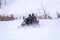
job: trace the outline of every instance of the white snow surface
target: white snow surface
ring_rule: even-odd
[[[23,27],[20,25],[23,20],[21,19],[17,20],[9,21],[0,21],[0,40],[60,40],[60,19],[48,19],[42,20],[44,19],[38,21],[41,21],[39,23],[40,25],[36,27],[31,26],[27,26]],[[17,27],[20,26],[20,28]]]

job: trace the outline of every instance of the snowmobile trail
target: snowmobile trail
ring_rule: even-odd
[[[29,27],[40,27],[40,24],[32,24],[28,25],[20,25],[19,24],[18,29],[20,28]]]

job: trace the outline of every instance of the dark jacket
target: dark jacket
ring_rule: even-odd
[[[36,16],[32,16],[31,19],[32,17],[32,21],[36,21]]]
[[[28,23],[26,24],[31,24],[32,23],[32,19],[30,15],[29,17],[28,17],[26,22]]]

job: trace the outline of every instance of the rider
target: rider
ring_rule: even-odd
[[[25,21],[27,25],[31,24],[36,21],[36,17],[33,13],[31,17],[31,15],[30,13],[29,16],[23,20]]]
[[[27,19],[27,24],[32,24],[32,18],[30,13]]]
[[[37,20],[35,15],[33,13],[31,17],[32,18],[32,22],[35,22]]]

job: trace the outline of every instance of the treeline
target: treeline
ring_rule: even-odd
[[[1,16],[0,14],[0,21],[8,21],[16,19],[13,15],[7,16]]]
[[[19,19],[17,18],[12,15],[8,16],[1,16],[0,14],[0,21],[11,21],[9,20]],[[54,19],[52,17],[46,14],[45,14],[41,16],[35,16],[39,19]],[[57,14],[57,18],[60,18],[60,14],[58,12]],[[21,16],[18,18],[20,19],[26,16]]]

